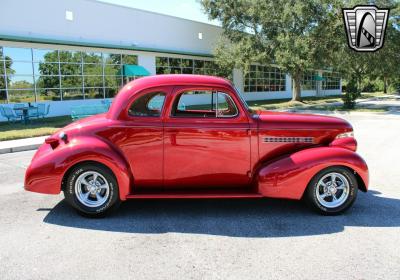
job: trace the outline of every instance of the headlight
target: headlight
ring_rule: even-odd
[[[350,137],[354,137],[354,133],[355,132],[352,131],[343,133],[337,135],[335,139]]]

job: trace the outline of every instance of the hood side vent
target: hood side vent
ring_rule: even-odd
[[[264,143],[308,143],[313,144],[314,142],[314,137],[267,137],[263,138],[263,140]]]

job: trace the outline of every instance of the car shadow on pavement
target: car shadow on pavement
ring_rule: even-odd
[[[117,211],[103,219],[91,219],[80,216],[63,200],[52,209],[44,219],[44,223],[69,227],[103,231],[134,233],[158,234],[171,232],[178,233],[204,234],[237,237],[273,237],[306,236],[335,233],[343,231],[345,227],[400,227],[400,200],[382,197],[378,191],[370,191],[366,193],[359,192],[357,200],[353,207],[343,215],[326,217],[312,212],[301,201],[296,201],[265,199],[247,199],[189,200],[185,199],[177,200],[133,200],[123,203]]]

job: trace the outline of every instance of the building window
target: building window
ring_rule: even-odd
[[[118,54],[110,53],[103,53],[104,74],[104,78],[105,98],[112,98],[117,94],[118,90],[124,83],[122,74],[122,66],[123,64],[122,55]],[[129,64],[137,64],[137,56],[132,56],[134,61]],[[126,56],[124,54],[124,59]]]
[[[17,48],[3,47],[2,55],[1,59],[3,59],[3,72],[5,73],[3,86],[0,90],[7,92],[9,102],[31,102],[35,101],[34,80],[32,62],[31,49],[21,48]]]
[[[332,90],[339,90],[340,88],[340,84],[341,78],[339,73],[329,72],[324,72],[323,75],[324,79],[325,77],[323,84],[323,89]]]
[[[301,86],[302,90],[316,90],[316,73],[312,71],[306,71],[303,75]]]
[[[3,53],[3,49],[0,45],[0,103],[5,103],[7,102],[6,83],[6,74],[5,76],[6,68],[5,60]]]
[[[110,98],[115,96],[119,89],[123,85],[122,68],[124,64],[133,64],[137,65],[137,56],[135,55],[67,50],[37,49],[5,47],[0,47],[0,103],[13,102],[56,101],[60,100]]]
[[[244,92],[266,92],[285,91],[286,75],[284,71],[277,67],[269,66],[251,65],[249,71],[245,76]]]
[[[66,20],[71,21],[73,21],[74,15],[73,17],[73,12],[71,11],[66,10],[65,15]]]
[[[225,70],[220,67],[214,62],[209,60],[189,59],[182,58],[162,57],[156,57],[156,74],[189,74],[210,75],[223,77],[232,80],[232,71]]]

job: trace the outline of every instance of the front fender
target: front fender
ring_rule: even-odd
[[[349,168],[356,172],[362,180],[367,190],[369,179],[368,168],[364,160],[356,153],[347,149],[336,147],[317,147],[299,151],[269,163],[260,169],[258,175],[258,191],[263,195],[267,197],[297,199],[301,198],[308,184],[314,175],[323,169],[333,166],[344,166]]]
[[[88,161],[96,161],[108,167],[115,174],[119,187],[120,200],[125,200],[130,191],[130,184],[132,179],[132,175],[128,164],[124,157],[110,144],[95,136],[81,136],[72,139],[67,143],[63,143],[53,150],[49,144],[44,144],[39,148],[25,174],[25,189],[30,191],[49,194],[56,194],[60,193],[63,178],[67,171],[73,166],[81,162]]]

